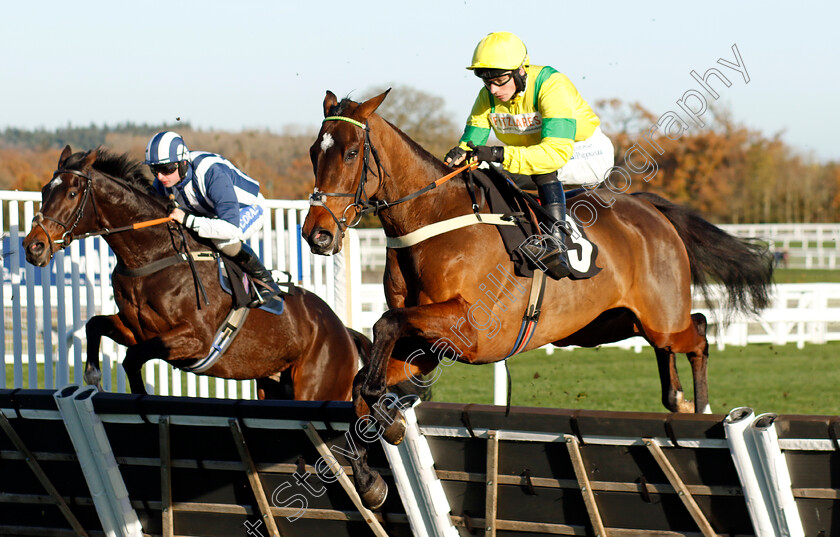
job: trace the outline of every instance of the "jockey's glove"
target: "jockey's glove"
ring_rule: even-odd
[[[444,156],[444,161],[448,167],[453,167],[461,163],[466,155],[467,151],[463,149],[459,146],[455,146]]]
[[[472,151],[472,156],[481,162],[495,162],[500,163],[504,161],[504,148],[501,146],[476,146],[473,142],[468,142],[468,145]]]

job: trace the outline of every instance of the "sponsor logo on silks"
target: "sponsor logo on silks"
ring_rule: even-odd
[[[263,209],[259,206],[250,206],[240,210],[240,229],[244,231],[250,228],[263,214]]]
[[[517,114],[493,113],[489,114],[489,119],[494,129],[498,132],[509,134],[531,134],[541,132],[543,121],[540,112],[531,112],[533,113]]]

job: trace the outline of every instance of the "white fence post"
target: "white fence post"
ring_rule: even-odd
[[[11,335],[4,330],[3,343],[12,346],[5,354],[5,362],[13,364],[11,379],[0,369],[0,385],[7,387],[39,387],[35,366],[24,376],[24,362],[46,368],[43,385],[61,387],[72,381],[83,382],[83,326],[92,315],[116,313],[109,276],[115,260],[102,239],[85,239],[83,254],[78,240],[67,251],[57,252],[52,263],[45,270],[23,265],[19,244],[28,229],[20,229],[19,221],[28,223],[40,202],[39,192],[0,192],[0,221],[8,215],[8,248],[3,252],[7,266],[0,295],[5,307],[0,311],[0,318],[11,325]],[[312,256],[299,231],[309,207],[306,201],[267,200],[267,223],[253,246],[261,246],[267,267],[290,272],[295,282],[320,295],[348,325],[371,336],[371,327],[387,308],[382,283],[362,283],[362,271],[379,271],[385,266],[384,232],[380,229],[348,230],[343,255],[330,257]],[[710,331],[710,341],[719,346],[753,343],[818,343],[840,340],[840,284],[794,284],[776,286],[778,294],[773,306],[758,319],[736,317],[725,335]],[[840,224],[812,225],[767,225],[721,226],[737,236],[764,236],[776,242],[778,247],[789,251],[791,267],[812,255],[818,267],[834,266],[834,259],[840,255]],[[150,366],[147,370],[148,380],[170,394],[180,394],[182,378],[187,396],[208,395],[209,380],[189,374],[179,375],[166,368]],[[103,338],[101,350],[104,389],[126,392],[125,374],[118,365],[125,349]],[[250,383],[220,383],[218,395],[234,396],[234,391],[254,395]],[[638,350],[641,345],[638,337],[615,345]],[[117,367],[115,386],[111,380],[113,365]],[[42,307],[41,316],[29,304]],[[72,363],[74,379],[67,377]],[[41,285],[35,286],[34,279],[41,278]],[[838,247],[828,247],[831,241]]]
[[[0,313],[0,319],[11,321],[12,352],[4,352],[5,361],[13,365],[13,378],[7,378],[5,367],[0,372],[0,386],[37,388],[64,386],[71,382],[82,384],[84,364],[84,325],[91,316],[116,314],[110,277],[116,259],[102,238],[92,238],[73,242],[67,251],[58,251],[48,267],[40,269],[24,263],[19,244],[29,229],[21,229],[19,222],[31,220],[40,202],[40,192],[0,192],[0,223],[4,214],[8,214],[10,225],[5,234],[10,244],[4,252],[8,266],[0,293],[4,306]],[[264,228],[252,242],[255,250],[262,253],[267,267],[291,272],[294,280],[319,295],[343,317],[353,301],[349,299],[343,278],[345,263],[340,257],[313,256],[297,231],[309,209],[306,201],[268,200],[268,213]],[[186,382],[186,395],[207,397],[211,391],[208,378],[179,372],[163,362],[151,361],[144,368],[145,381],[162,394],[181,395],[182,382]],[[101,344],[102,385],[107,390],[126,392],[126,380],[120,362],[126,350],[104,337]],[[220,381],[214,383],[216,397],[256,397],[252,381]],[[39,370],[44,372],[44,381],[38,381]],[[9,334],[4,330],[3,342],[9,341]],[[116,385],[111,381],[116,366]],[[24,364],[31,367],[24,373]],[[68,377],[73,367],[73,378]]]

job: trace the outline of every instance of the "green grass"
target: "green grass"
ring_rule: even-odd
[[[522,406],[623,411],[642,411],[663,412],[656,361],[652,349],[644,347],[641,353],[615,348],[557,350],[550,356],[541,350],[525,353],[509,360],[512,378],[512,405]],[[840,378],[837,356],[840,352],[840,341],[821,345],[807,345],[801,350],[794,346],[752,345],[744,347],[728,346],[723,352],[711,347],[709,366],[710,397],[713,413],[723,413],[740,406],[751,406],[756,412],[832,415],[840,414],[840,399],[837,395]],[[432,389],[432,400],[439,401],[492,404],[494,367],[456,364],[443,369]],[[686,396],[692,398],[691,370],[682,354],[677,361]],[[13,366],[6,365],[7,386],[12,387]],[[215,393],[215,379],[210,379],[209,388],[212,397]],[[28,384],[28,367],[23,365],[24,385]],[[182,378],[182,393],[187,394],[185,374]],[[43,384],[43,371],[39,371],[39,382]],[[73,381],[72,367],[69,380]]]
[[[14,364],[6,364],[5,371],[6,377],[6,388],[12,388],[14,381]],[[29,364],[25,362],[26,358],[25,356],[22,366],[22,383],[25,387],[29,385]],[[44,368],[43,364],[39,364],[38,369],[38,386],[44,386]],[[70,364],[68,378],[68,384],[74,384],[74,367]],[[112,385],[116,388],[116,370],[112,368]],[[53,383],[57,384],[57,378],[55,373],[56,365],[54,362],[53,367]],[[81,384],[84,384],[83,379]]]
[[[785,269],[779,268],[774,271],[774,281],[777,283],[819,283],[821,282],[834,283],[840,282],[840,270],[820,269]]]
[[[8,363],[5,368],[6,372],[6,388],[12,388],[14,385],[14,365]],[[29,367],[25,362],[22,366],[22,386],[29,386]],[[216,377],[208,377],[209,383],[208,389],[209,397],[215,397],[216,393]],[[185,373],[181,375],[181,392],[182,396],[187,396],[188,392],[187,381],[189,374]],[[44,386],[44,368],[41,364],[38,369],[38,386]],[[116,391],[117,383],[117,373],[116,368],[112,368],[111,373],[112,385],[112,391]],[[74,375],[74,367],[70,365],[69,372],[69,384],[75,384]],[[157,366],[158,361],[152,361],[156,364],[155,371],[155,378],[159,373]],[[148,378],[144,367],[143,374],[143,378],[148,382]],[[171,396],[173,388],[170,384],[169,391]],[[53,378],[54,385],[57,380],[54,373]],[[241,387],[236,390],[241,395]],[[159,389],[154,392],[159,395]],[[79,384],[84,385],[84,380]],[[129,385],[126,380],[126,387]],[[199,392],[198,387],[195,391]],[[252,388],[252,397],[254,392]]]
[[[520,355],[509,360],[512,379],[512,405],[578,409],[664,412],[656,363],[652,349],[645,347],[641,353],[615,348],[557,350],[550,356],[539,350]],[[738,406],[751,406],[757,413],[770,412],[793,414],[840,414],[840,399],[837,395],[840,376],[837,360],[840,342],[822,345],[807,345],[801,350],[794,346],[751,345],[744,347],[728,347],[723,351],[710,348],[709,379],[712,412],[725,413]],[[465,403],[492,403],[494,367],[456,364],[443,370],[432,390],[432,400]],[[691,371],[686,358],[680,355],[677,362],[686,396],[692,398]]]

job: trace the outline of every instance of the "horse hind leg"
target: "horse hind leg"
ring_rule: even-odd
[[[691,315],[691,325],[681,333],[673,335],[668,344],[652,342],[656,354],[662,389],[662,402],[667,409],[673,412],[689,413],[696,412],[710,413],[708,394],[707,365],[708,359],[708,343],[706,337],[706,319],[701,313]],[[691,365],[694,388],[694,401],[686,400],[676,367],[676,352],[686,353]]]
[[[687,356],[692,368],[695,398],[695,412],[711,413],[711,408],[709,402],[707,369],[709,353],[708,353],[709,347],[706,332],[707,323],[704,315],[700,313],[696,313],[691,316],[693,325],[701,339],[695,350],[687,352]]]
[[[694,412],[694,404],[690,401],[685,400],[682,386],[677,372],[675,360],[675,353],[666,348],[654,347],[660,377],[662,393],[662,403],[669,411],[674,412],[687,413]]]

